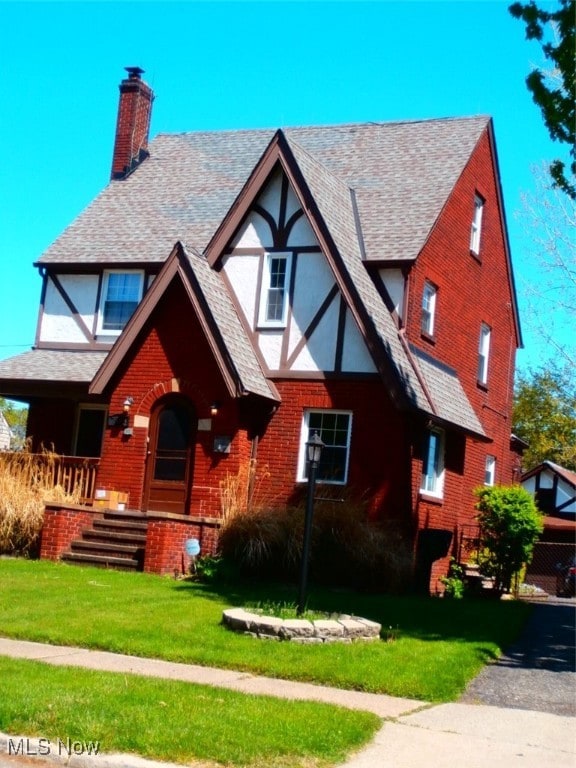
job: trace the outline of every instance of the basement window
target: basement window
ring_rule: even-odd
[[[99,317],[99,323],[98,332],[102,334],[119,335],[132,315],[141,299],[144,279],[144,273],[139,271],[127,272],[109,271],[104,273],[102,296]]]

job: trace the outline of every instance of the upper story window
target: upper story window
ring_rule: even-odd
[[[134,271],[130,272],[110,271],[104,273],[104,277],[98,329],[99,333],[119,334],[129,320],[141,299],[143,287],[143,272]]]
[[[421,327],[422,333],[430,337],[434,336],[437,289],[430,281],[425,281],[422,298]]]
[[[266,254],[262,279],[258,322],[260,326],[275,327],[284,327],[286,323],[288,300],[288,293],[291,259],[291,255],[284,253]]]
[[[481,232],[483,211],[485,200],[477,193],[474,198],[474,207],[473,218],[471,227],[470,242],[470,250],[475,255],[479,255],[480,249]]]
[[[421,491],[439,498],[443,497],[444,475],[444,432],[437,428],[433,428],[428,431],[424,455],[422,479],[421,484]]]
[[[325,410],[307,410],[304,414],[301,432],[298,471],[298,481],[305,481],[308,476],[308,469],[306,457],[306,442],[317,432],[324,445],[316,476],[318,481],[331,484],[343,484],[347,482],[351,433],[352,413],[347,411]]]
[[[488,486],[492,486],[495,484],[496,468],[496,457],[491,455],[487,455],[485,461],[485,471],[484,484]]]
[[[487,324],[482,323],[480,333],[478,353],[478,384],[487,385],[488,375],[488,368],[490,347],[491,329]]]

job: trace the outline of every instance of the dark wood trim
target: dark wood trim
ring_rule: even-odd
[[[289,369],[294,363],[301,351],[305,347],[314,331],[326,313],[331,303],[338,294],[338,287],[336,282],[330,289],[326,297],[313,317],[306,329],[305,329],[301,338],[294,348],[291,354],[285,362]]]
[[[281,179],[280,201],[278,215],[278,229],[279,237],[277,242],[285,248],[287,242],[285,226],[286,218],[287,202],[289,185],[285,174],[282,174]]]
[[[74,321],[88,342],[93,341],[93,335],[84,322],[74,303],[72,301],[70,297],[62,285],[56,274],[51,274],[50,279],[66,304],[70,311]]]
[[[296,276],[298,257],[296,253],[292,253],[290,261],[291,265],[290,275],[288,287],[288,305],[286,315],[286,323],[284,327],[280,358],[280,366],[284,367],[288,365],[287,361],[290,336],[291,322],[293,315],[292,310],[295,292],[295,288]]]
[[[104,343],[93,340],[89,343],[73,342],[39,342],[34,348],[61,351],[108,351],[113,347],[113,342]]]
[[[236,247],[226,250],[223,254],[223,256],[233,256],[237,255],[240,256],[245,255],[260,256],[265,254],[266,249],[262,247]]]
[[[93,318],[92,331],[94,337],[96,337],[97,333],[99,317],[99,311],[102,294],[103,283],[104,279],[104,273],[100,272],[98,275],[98,279],[94,310]]]
[[[345,338],[347,307],[346,303],[340,294],[340,301],[338,321],[334,368],[335,372],[341,372],[342,368],[343,350]]]
[[[46,293],[47,289],[48,276],[45,270],[42,274],[42,283],[40,303],[39,313],[37,321],[35,336],[34,347],[38,346],[40,339],[42,325],[44,314]]]
[[[304,211],[300,208],[292,214],[286,223],[284,231],[284,239],[286,243],[288,243],[294,224],[301,218],[304,216]],[[297,247],[293,247],[294,250],[302,251],[306,248],[309,248],[310,246],[302,248]]]
[[[254,204],[247,214],[246,218],[248,218],[251,213],[255,213],[265,220],[269,227],[271,235],[272,241],[276,247],[279,239],[278,225],[273,216],[270,212],[258,204]]]
[[[276,382],[286,380],[312,380],[316,381],[333,380],[372,381],[382,379],[378,372],[371,373],[324,371],[295,371],[287,369],[285,370],[277,370],[270,373],[268,377],[272,382]]]

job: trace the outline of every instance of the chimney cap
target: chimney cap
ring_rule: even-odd
[[[141,79],[141,76],[145,71],[139,67],[129,67],[131,66],[123,68],[128,72],[130,79]]]

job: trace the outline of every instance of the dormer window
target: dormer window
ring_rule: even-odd
[[[474,207],[473,218],[471,227],[470,242],[470,251],[476,256],[478,256],[480,252],[481,228],[482,224],[483,209],[485,201],[479,194],[476,194],[474,198]]]
[[[128,272],[110,271],[104,273],[102,296],[99,319],[99,326],[98,333],[103,334],[118,335],[127,323],[141,300],[143,285],[143,272],[137,271]]]
[[[259,319],[259,325],[266,327],[285,327],[288,303],[288,291],[291,261],[291,254],[283,253],[266,254],[264,265],[260,298]]]

